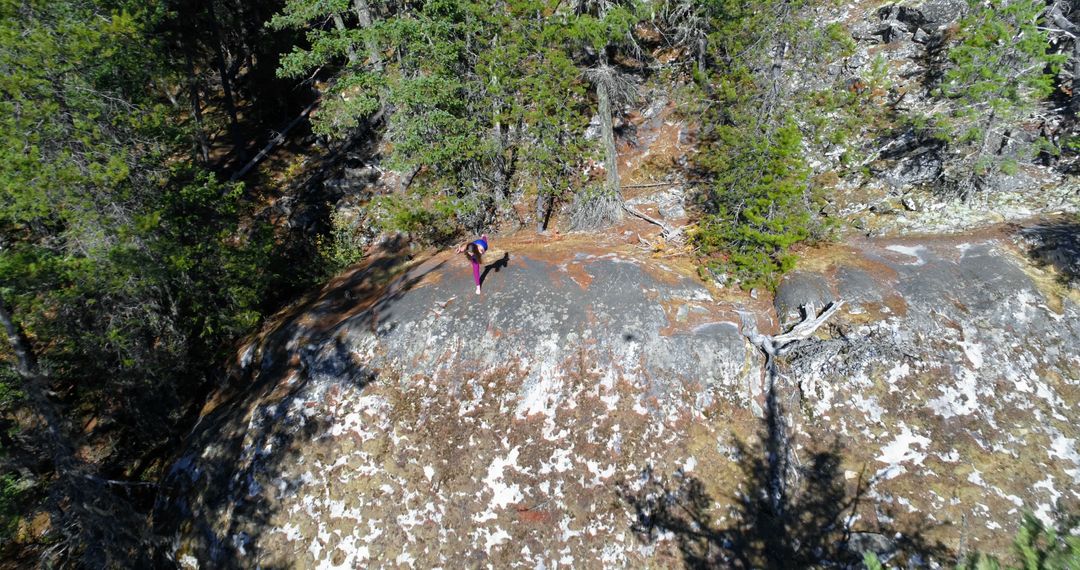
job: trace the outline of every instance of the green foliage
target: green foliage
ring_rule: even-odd
[[[960,183],[960,195],[967,199],[979,180],[998,171],[1006,172],[1012,168],[997,158],[995,150],[1001,137],[1001,124],[1010,124],[1028,113],[1038,101],[1052,93],[1054,78],[1060,65],[1064,62],[1065,55],[1048,53],[1048,32],[1039,24],[1046,7],[1040,0],[993,0],[987,3],[970,0],[970,13],[960,22],[959,41],[948,53],[952,66],[946,73],[938,94],[956,101],[955,112],[939,117],[944,132],[939,136],[967,152],[969,172]]]
[[[18,524],[20,509],[25,490],[15,475],[7,474],[0,474],[0,544],[8,542],[13,536]]]
[[[565,48],[569,30],[556,18],[538,19],[529,17],[530,13],[536,13],[542,5],[532,0],[511,4],[511,12],[501,25],[500,46],[481,57],[479,69],[482,76],[491,75],[485,71],[502,68],[498,62],[509,62],[514,65],[500,69],[496,87],[510,96],[509,103],[502,107],[505,111],[504,123],[525,125],[529,132],[517,155],[522,179],[534,182],[538,191],[547,194],[558,195],[572,186],[580,163],[589,153],[588,145],[582,135],[588,123],[589,108],[586,104],[587,87],[575,62]]]
[[[709,0],[702,3],[703,15],[708,21],[708,42],[720,67],[729,69],[748,64],[750,52],[762,47],[759,40],[776,33],[781,23],[776,17],[778,12],[777,7],[782,4],[777,0],[754,1],[750,0]],[[789,2],[790,9],[796,9],[802,2]]]
[[[1063,63],[1062,55],[1048,54],[1047,32],[1039,28],[1039,19],[1045,9],[1045,3],[1035,0],[993,0],[988,3],[970,0],[971,13],[960,22],[960,43],[949,50],[949,57],[955,66],[947,71],[941,90],[944,96],[961,99],[967,112],[982,114],[989,110],[1000,114],[1009,112],[1034,100],[1047,96],[1053,89],[1052,81],[1056,69],[1047,70]]]
[[[220,182],[215,175],[183,163],[175,134],[182,119],[153,99],[153,85],[169,82],[153,30],[157,15],[107,0],[0,2],[0,297],[28,338],[65,425],[83,426],[91,416],[109,427],[110,445],[86,469],[121,474],[171,442],[210,382],[232,340],[248,332],[290,283],[266,225],[251,219],[242,184]],[[8,414],[13,407],[43,405],[22,399],[23,382],[5,366],[0,374],[0,413]],[[25,445],[19,459],[42,481],[57,481],[53,473],[41,472],[53,459],[47,446]],[[0,517],[18,506],[9,479],[0,479]],[[78,528],[79,522],[54,519],[55,529]],[[64,548],[76,554],[89,546],[75,542]],[[70,439],[95,436],[79,432]]]
[[[1070,533],[1078,527],[1076,519],[1069,520],[1061,530],[1046,526],[1039,519],[1029,512],[1025,512],[1020,527],[1014,540],[1014,559],[1018,564],[1005,566],[995,557],[979,553],[971,556],[957,567],[964,570],[996,570],[1000,568],[1011,570],[1073,570],[1080,569],[1080,537]]]
[[[328,89],[321,105],[315,115],[312,129],[318,134],[334,138],[344,137],[361,125],[361,120],[375,113],[381,106],[379,94],[384,87],[383,80],[379,74],[371,72],[360,72],[340,78]]]
[[[878,53],[872,62],[870,71],[866,79],[867,84],[870,89],[876,88],[881,89],[887,88],[886,78],[888,71],[888,62],[882,54]]]
[[[776,285],[780,276],[794,266],[795,260],[789,248],[813,235],[814,225],[810,210],[809,170],[802,156],[803,134],[778,101],[763,103],[773,90],[754,69],[769,57],[767,48],[775,33],[804,36],[804,26],[796,18],[780,17],[798,7],[789,3],[715,0],[706,4],[713,65],[710,69],[709,86],[715,104],[703,109],[701,143],[695,166],[710,176],[709,186],[698,196],[699,216],[692,237],[710,273],[746,287]],[[763,112],[762,104],[774,106],[772,113]],[[823,104],[839,106],[845,102],[830,100]],[[827,33],[816,41],[832,41]],[[820,125],[826,124],[822,113]]]
[[[141,69],[153,69],[154,58],[144,48],[132,41],[137,33],[136,20],[126,13],[102,13],[62,3],[30,2],[24,8],[36,17],[32,19],[21,18],[17,4],[0,4],[0,45],[18,48],[0,50],[0,189],[0,217],[18,224],[37,223],[108,227],[109,219],[86,220],[87,215],[101,215],[90,187],[122,201],[129,193],[122,187],[128,179],[133,161],[130,150],[117,138],[156,121],[146,113],[118,97],[118,89],[132,89],[132,99],[142,98],[134,86],[146,79]],[[126,67],[141,56],[145,58],[138,67]]]
[[[382,105],[387,87],[386,78],[381,69],[381,48],[387,41],[385,23],[369,21],[363,26],[351,0],[287,0],[282,10],[267,21],[267,27],[276,30],[297,29],[306,32],[306,45],[293,47],[292,51],[282,56],[277,72],[280,77],[301,79],[325,67],[333,68],[346,63],[347,67],[331,79],[320,106],[314,114],[313,126],[316,133],[342,139],[359,126],[361,121],[375,113]]]
[[[956,566],[957,570],[1080,570],[1080,536],[1071,533],[1074,529],[1080,528],[1079,521],[1074,517],[1069,517],[1061,530],[1044,525],[1039,519],[1029,512],[1025,512],[1019,529],[1013,543],[1015,564],[1004,564],[995,556],[979,553],[971,554],[962,562]],[[879,570],[884,567],[877,555],[872,552],[865,552],[864,560],[867,570]]]
[[[173,300],[186,313],[185,326],[212,347],[223,338],[232,338],[249,330],[260,319],[260,310],[270,283],[280,278],[275,269],[274,247],[268,226],[255,221],[243,232],[239,231],[240,220],[244,218],[243,185],[239,183],[222,183],[211,173],[195,169],[181,168],[173,171],[171,182],[158,209],[152,212],[145,224],[152,257],[166,261],[160,277],[173,289]]]
[[[842,57],[849,57],[855,53],[857,46],[850,33],[840,22],[834,22],[827,25],[824,30],[825,35],[836,47]]]
[[[382,219],[382,228],[387,231],[408,233],[415,238],[431,242],[444,242],[456,233],[454,218],[460,204],[456,199],[440,197],[423,201],[396,196],[381,197],[377,202],[377,207],[384,212]]]
[[[840,74],[833,83],[822,88],[805,90],[796,86],[789,96],[795,103],[786,110],[801,126],[811,154],[839,154],[841,166],[848,167],[867,158],[868,150],[861,144],[867,133],[892,131],[895,127],[896,116],[885,101],[891,86],[888,79],[889,63],[886,57],[879,53],[871,60],[869,68],[861,77],[844,77]],[[792,73],[800,73],[809,66],[835,65],[854,53],[854,44],[849,32],[839,23],[828,24],[821,34],[796,33],[793,40],[795,52],[808,54],[808,60]]]
[[[706,213],[699,222],[693,239],[705,255],[723,251],[727,256],[723,260],[710,262],[714,269],[728,274],[730,281],[749,287],[760,285],[775,286],[779,276],[794,267],[795,257],[787,252],[791,246],[810,237],[811,218],[805,202],[808,190],[807,169],[801,155],[801,135],[794,125],[789,124],[770,132],[755,132],[736,126],[718,128],[716,141],[702,162],[713,173],[713,189],[704,197]]]
[[[1068,151],[1075,153],[1080,153],[1080,136],[1065,136],[1062,143],[1062,148]]]
[[[376,209],[391,217],[383,222],[388,228],[441,239],[457,227],[480,229],[491,219],[493,207],[507,198],[516,173],[518,184],[528,184],[544,194],[561,195],[589,151],[581,135],[588,121],[587,87],[573,53],[582,46],[626,37],[630,23],[640,19],[631,7],[619,7],[600,14],[566,14],[542,0],[485,0],[424,2],[409,10],[380,9],[378,18],[364,26],[344,1],[291,0],[271,22],[272,27],[305,29],[309,43],[284,56],[279,74],[301,78],[321,68],[330,69],[329,86],[313,123],[317,133],[343,138],[381,107],[389,109],[384,137],[387,143],[386,165],[397,170],[418,172],[405,197],[377,202]],[[349,53],[366,50],[367,57],[355,62]],[[439,211],[426,211],[428,202],[438,205]],[[326,23],[337,17],[344,28]]]
[[[21,389],[21,380],[14,369],[3,365],[0,369],[0,410],[10,409],[16,402],[25,396]]]
[[[321,265],[324,269],[325,274],[332,276],[361,261],[364,255],[363,239],[358,226],[359,221],[354,217],[348,217],[339,211],[334,211],[331,215],[331,227],[329,236],[317,239],[317,248],[322,259]]]
[[[424,77],[403,81],[392,88],[391,99],[399,110],[388,136],[394,147],[390,162],[391,167],[406,170],[424,165],[431,167],[433,174],[451,176],[490,151],[479,134],[483,131],[466,104],[467,86],[458,78],[448,75]]]
[[[638,23],[641,19],[634,9],[633,5],[621,4],[613,2],[599,13],[586,13],[578,14],[575,18],[568,22],[568,39],[582,42],[597,51],[605,49],[610,45],[620,44],[626,41],[634,25]]]

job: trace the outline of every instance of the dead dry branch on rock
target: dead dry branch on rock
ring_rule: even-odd
[[[624,204],[623,207],[625,211],[641,219],[658,226],[662,229],[662,236],[665,240],[676,243],[685,243],[685,237],[682,227],[675,227],[660,220],[651,217],[629,206]]]
[[[794,347],[797,342],[809,339],[825,322],[843,306],[843,299],[831,303],[819,314],[815,304],[811,303],[802,306],[803,320],[786,333],[771,336],[760,333],[751,313],[739,312],[742,323],[742,333],[751,343],[766,354],[766,391],[772,391],[778,372],[775,359],[786,354]]]

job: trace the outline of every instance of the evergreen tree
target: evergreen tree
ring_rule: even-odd
[[[572,39],[565,14],[545,14],[549,4],[541,0],[514,0],[506,4],[504,10],[491,12],[493,28],[496,32],[490,47],[480,54],[476,72],[488,86],[487,96],[495,107],[494,134],[497,142],[496,152],[498,183],[509,184],[511,175],[518,173],[520,182],[535,193],[535,215],[538,232],[543,230],[555,201],[567,195],[579,181],[577,174],[588,153],[583,136],[587,123],[586,85],[566,46]]]
[[[345,136],[382,108],[384,83],[382,71],[383,62],[377,26],[377,11],[365,0],[288,0],[281,11],[272,17],[267,24],[272,30],[297,29],[305,32],[307,46],[296,46],[282,58],[278,72],[283,78],[302,79],[321,68],[340,69],[333,77],[315,117],[315,132],[334,137]]]
[[[22,430],[0,476],[24,479],[53,520],[49,551],[89,567],[148,566],[151,548],[145,522],[146,497],[132,502],[131,489],[152,489],[151,477],[205,390],[228,341],[251,328],[266,305],[274,263],[266,228],[256,222],[241,232],[242,186],[217,182],[215,176],[177,161],[178,120],[149,87],[172,76],[151,33],[163,15],[121,1],[29,1],[0,3],[0,319],[7,340],[1,378],[16,385],[0,412],[20,419]],[[79,452],[87,448],[105,450],[86,460]]]
[[[281,73],[300,78],[321,68],[329,69],[329,88],[316,119],[317,132],[346,139],[361,121],[384,108],[386,165],[405,174],[404,194],[381,199],[376,204],[388,228],[423,234],[436,240],[462,227],[477,230],[491,224],[499,211],[509,212],[509,198],[518,191],[513,178],[520,173],[536,193],[538,220],[568,185],[566,179],[582,160],[584,84],[566,45],[581,42],[582,28],[574,26],[571,15],[552,12],[550,4],[539,0],[434,1],[385,8],[374,23],[358,28],[360,19],[336,18],[346,4],[293,0],[272,22],[272,26],[308,26],[309,48],[297,48],[284,58]],[[378,66],[351,56],[363,43],[370,53],[379,53]]]
[[[964,155],[960,161],[962,171],[955,175],[956,190],[961,198],[969,199],[988,177],[1010,167],[1011,161],[997,158],[1008,127],[1031,110],[1036,102],[1052,92],[1055,70],[1064,60],[1062,55],[1047,53],[1048,43],[1047,32],[1039,25],[1047,4],[1039,0],[996,0],[986,3],[970,0],[970,13],[960,22],[960,42],[948,51],[953,67],[946,72],[940,94],[956,101],[955,112],[941,118],[950,138]]]
[[[750,2],[743,0],[718,0],[702,4],[699,16],[707,20],[708,73],[697,77],[707,104],[700,110],[703,130],[697,165],[710,178],[707,186],[698,197],[700,216],[694,238],[703,255],[719,254],[705,264],[708,272],[747,287],[760,285],[775,286],[780,275],[794,266],[795,259],[788,248],[812,236],[813,219],[809,209],[811,189],[802,148],[802,135],[795,122],[796,110],[787,106],[782,90],[782,68],[787,47],[798,27],[790,23],[797,6],[784,1]]]
[[[571,33],[581,41],[592,65],[584,73],[594,87],[597,100],[597,113],[600,123],[600,137],[603,147],[605,174],[604,191],[596,195],[586,195],[577,207],[575,226],[582,228],[598,227],[616,222],[622,217],[624,208],[618,170],[617,150],[614,136],[613,119],[617,109],[635,98],[636,88],[634,81],[611,64],[611,52],[623,46],[636,55],[642,55],[633,34],[634,27],[640,20],[635,12],[637,7],[633,1],[619,2],[608,0],[577,0],[573,6],[575,16]]]

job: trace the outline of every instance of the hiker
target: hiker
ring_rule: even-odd
[[[464,253],[471,262],[477,294],[481,294],[481,278],[480,271],[481,257],[488,249],[487,234],[482,234],[480,239],[459,247],[456,253]]]

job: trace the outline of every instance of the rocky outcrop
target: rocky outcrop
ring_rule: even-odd
[[[467,263],[445,252],[398,271],[388,258],[342,277],[241,352],[245,380],[209,408],[168,480],[171,499],[157,518],[177,539],[169,553],[184,567],[355,567],[359,565],[426,567],[608,567],[722,564],[768,555],[752,545],[774,542],[753,520],[792,520],[780,544],[812,544],[817,555],[856,561],[861,549],[947,561],[960,548],[1005,549],[1018,510],[1027,506],[1049,519],[1056,504],[1077,503],[1080,477],[1076,422],[1080,379],[1080,299],[1016,247],[1005,231],[970,239],[864,240],[813,252],[777,292],[776,308],[785,323],[805,303],[845,299],[842,310],[780,362],[781,383],[772,395],[762,391],[762,357],[742,336],[740,312],[764,332],[780,330],[764,301],[704,287],[675,259],[659,259],[633,247],[575,241],[495,242],[482,296],[473,294]]]
[[[853,221],[869,233],[894,235],[910,230],[953,233],[1004,221],[1018,221],[1042,214],[1080,211],[1080,195],[1073,175],[1070,154],[1046,153],[1040,145],[1047,141],[1059,144],[1071,135],[1075,120],[1065,107],[1053,102],[1035,106],[1025,115],[999,127],[1004,138],[989,162],[1016,165],[978,178],[978,195],[968,203],[959,203],[955,189],[957,181],[969,176],[974,166],[968,163],[973,149],[965,147],[946,126],[958,103],[936,92],[951,64],[947,54],[957,40],[957,26],[969,9],[966,2],[954,0],[927,0],[838,5],[815,14],[814,19],[842,26],[854,40],[853,49],[826,66],[792,65],[789,74],[791,92],[847,90],[859,95],[854,109],[835,113],[853,113],[867,124],[845,135],[838,145],[807,146],[807,158],[823,178],[837,181],[828,190],[832,213]]]
[[[831,251],[835,258],[817,270],[797,274],[779,290],[793,300],[817,298],[817,291],[806,292],[801,283],[813,278],[825,283],[835,296],[849,300],[849,312],[829,340],[804,345],[791,356],[789,376],[800,384],[806,401],[798,420],[804,433],[856,442],[847,460],[865,467],[878,505],[864,517],[916,516],[936,524],[965,524],[968,538],[981,545],[1026,506],[1049,523],[1059,506],[1080,504],[1080,459],[1076,390],[1080,377],[1080,298],[1023,259],[1002,235],[976,238],[859,243]]]
[[[879,16],[886,21],[894,20],[905,26],[910,31],[921,30],[928,33],[933,33],[939,31],[944,27],[959,20],[968,9],[967,3],[961,0],[919,0],[912,2],[904,2],[886,5],[878,11]]]
[[[544,401],[549,394],[562,391],[550,384],[569,371],[588,375],[590,368],[578,369],[586,362],[613,363],[603,371],[609,384],[619,379],[637,384],[647,383],[649,391],[662,396],[690,386],[718,388],[732,400],[747,402],[751,395],[750,356],[731,318],[731,308],[713,303],[711,293],[697,280],[625,255],[588,249],[553,260],[496,251],[489,254],[485,293],[478,298],[470,291],[470,274],[446,266],[460,261],[439,257],[415,267],[402,278],[422,284],[426,278],[439,278],[440,287],[417,286],[406,295],[381,305],[370,317],[344,325],[340,333],[351,339],[349,349],[374,367],[406,370],[440,380],[449,375],[459,382],[509,362],[514,365],[524,399],[518,413],[533,413],[560,405],[560,400]]]

